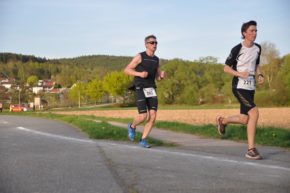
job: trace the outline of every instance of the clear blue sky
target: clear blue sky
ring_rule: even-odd
[[[75,57],[83,55],[96,55],[100,54],[124,56],[133,56],[144,50],[144,36],[154,33],[158,38],[159,43],[156,55],[166,59],[179,58],[189,60],[193,60],[208,56],[218,57],[219,61],[223,63],[233,46],[242,41],[240,31],[242,23],[251,20],[256,20],[258,24],[258,36],[255,42],[259,43],[267,41],[275,44],[281,56],[290,53],[290,0],[284,0],[198,0],[96,0],[0,0],[0,52],[9,52],[33,55],[40,57],[52,58]]]

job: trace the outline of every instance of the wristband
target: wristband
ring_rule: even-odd
[[[260,76],[264,78],[263,74],[258,74],[258,78]]]

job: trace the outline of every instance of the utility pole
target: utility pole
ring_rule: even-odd
[[[79,87],[78,93],[78,97],[79,101],[78,99],[79,105],[79,109],[81,106],[81,100],[80,89]]]
[[[21,105],[21,96],[20,98],[21,89],[19,85],[18,89],[19,93],[18,92],[18,96],[19,108]]]

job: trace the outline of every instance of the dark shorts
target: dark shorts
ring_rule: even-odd
[[[143,93],[143,88],[139,87],[136,87],[135,91],[136,93],[136,103],[138,110],[139,114],[146,113],[147,113],[147,110],[153,110],[157,111],[158,107],[158,100],[157,96],[155,97],[146,98],[144,92]]]
[[[253,90],[235,89],[232,89],[232,91],[234,95],[238,100],[240,103],[240,113],[243,114],[248,115],[248,113],[252,108],[256,107],[255,103],[254,102],[254,97],[255,91]]]

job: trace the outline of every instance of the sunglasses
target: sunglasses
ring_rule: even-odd
[[[152,45],[155,44],[157,45],[159,43],[156,41],[149,41],[151,42],[146,42]]]

